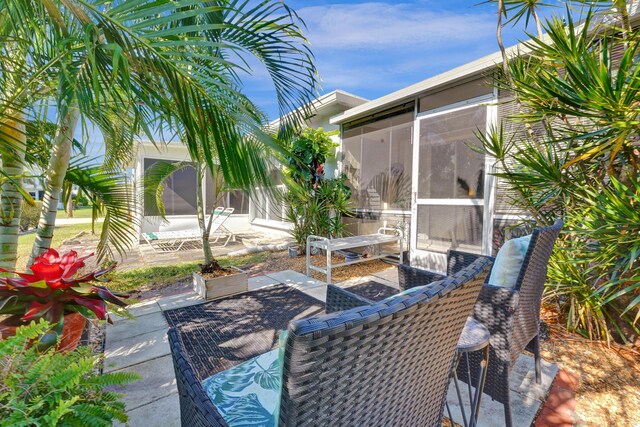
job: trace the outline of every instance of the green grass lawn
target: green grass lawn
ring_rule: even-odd
[[[115,271],[108,276],[112,280],[107,286],[114,291],[123,292],[138,290],[145,288],[162,287],[166,285],[190,278],[193,272],[199,270],[199,262],[193,262],[162,266],[156,266],[130,270],[122,272]],[[216,258],[221,266],[225,267],[233,265],[241,268],[245,266],[265,261],[270,256],[270,252],[262,252],[241,257],[222,257]]]
[[[76,209],[75,208],[73,218],[91,218],[92,214],[92,208],[90,207],[80,207]],[[59,210],[58,213],[58,218],[67,218],[66,214],[66,210]]]
[[[91,223],[86,224],[79,224],[64,226],[60,226],[55,228],[51,247],[55,249],[59,248],[63,241],[73,237],[83,231],[90,233],[91,231]],[[17,255],[18,256],[17,267],[18,271],[24,270],[32,249],[32,246],[35,240],[35,232],[19,236]]]

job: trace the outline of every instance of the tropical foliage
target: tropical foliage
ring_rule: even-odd
[[[17,278],[6,277],[0,279],[0,315],[10,315],[9,322],[14,319],[23,323],[42,318],[54,325],[50,339],[60,334],[64,325],[64,315],[75,311],[86,317],[94,317],[101,320],[107,319],[111,322],[108,313],[108,305],[117,309],[128,305],[119,298],[128,298],[127,294],[113,293],[103,286],[90,284],[113,269],[115,264],[103,269],[78,276],[79,270],[85,267],[85,260],[94,254],[79,258],[74,250],[61,255],[51,248],[37,257],[30,269],[32,273],[21,273],[0,269],[0,272],[16,273]]]
[[[352,191],[345,185],[346,177],[342,176],[336,179],[324,179],[324,163],[338,144],[330,139],[331,134],[325,132],[321,129],[306,129],[298,136],[293,138],[288,145],[291,155],[287,160],[284,172],[286,191],[283,196],[286,204],[286,218],[292,225],[291,234],[299,247],[305,247],[307,236],[312,235],[331,237],[341,236],[344,232],[343,216],[349,216],[349,199]]]
[[[226,180],[247,188],[270,181],[264,153],[266,148],[279,149],[273,138],[260,130],[265,117],[241,92],[241,74],[253,72],[248,64],[248,56],[258,59],[272,79],[281,112],[292,110],[281,127],[283,135],[306,114],[305,108],[297,109],[312,98],[317,79],[312,57],[305,43],[300,19],[281,1],[267,0],[255,3],[233,0],[193,2],[121,0],[116,2],[97,0],[49,0],[41,2],[22,0],[1,0],[0,49],[3,57],[0,75],[4,90],[0,99],[3,175],[8,179],[3,187],[3,221],[0,225],[1,263],[10,267],[15,260],[16,227],[19,221],[20,182],[24,169],[23,160],[27,137],[24,122],[43,120],[47,115],[47,106],[54,106],[56,119],[51,156],[45,170],[46,190],[32,260],[50,245],[57,208],[69,164],[73,138],[82,127],[86,140],[93,126],[103,134],[105,146],[103,173],[115,173],[132,159],[135,136],[142,135],[160,144],[176,135],[181,136],[193,160],[213,168],[216,158]]]
[[[498,177],[517,195],[515,202],[530,213],[538,223],[549,224],[557,217],[564,217],[566,226],[550,264],[547,298],[558,305],[565,317],[569,328],[592,338],[609,339],[613,337],[624,340],[638,334],[640,315],[640,184],[639,180],[640,158],[638,108],[640,81],[640,64],[637,59],[640,40],[636,31],[629,26],[626,1],[610,2],[587,2],[609,7],[609,11],[589,12],[582,24],[576,25],[568,8],[566,22],[556,17],[539,24],[547,32],[547,37],[535,37],[525,44],[529,53],[507,59],[496,83],[502,93],[511,93],[514,113],[488,136],[482,138],[485,151],[497,160]]]
[[[17,329],[16,335],[0,341],[0,426],[29,426],[36,425],[59,426],[79,425],[86,426],[99,426],[112,425],[114,421],[126,422],[125,405],[120,399],[121,395],[108,389],[116,386],[122,386],[139,378],[136,374],[120,372],[103,374],[96,373],[98,356],[92,355],[89,348],[82,347],[72,352],[58,353],[51,349],[41,353],[33,343],[52,326],[47,322],[42,320]]]

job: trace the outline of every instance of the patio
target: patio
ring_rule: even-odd
[[[133,321],[119,317],[112,325],[108,325],[106,335],[104,372],[136,372],[142,375],[143,379],[132,384],[124,391],[131,426],[180,426],[180,412],[174,371],[167,336],[168,325],[163,312],[169,310],[204,303],[195,293],[183,293],[144,301],[132,307],[131,312],[138,319]],[[533,358],[527,355],[521,355],[516,364],[510,384],[514,425],[530,426],[547,399],[551,389],[554,397],[548,401],[557,400],[556,396],[561,390],[552,386],[558,370],[557,366],[543,361],[541,385],[535,383]],[[326,296],[326,284],[291,270],[258,275],[249,279],[249,291],[281,284],[293,287],[324,303]],[[485,396],[482,401],[478,426],[498,426],[503,424],[503,406]],[[372,275],[339,283],[339,287],[351,287],[370,282],[398,288],[396,268],[391,268]],[[450,387],[447,397],[455,422],[462,424],[454,387]],[[535,425],[550,425],[541,421],[542,415]],[[542,414],[553,414],[545,410]],[[462,387],[463,394],[467,387]]]

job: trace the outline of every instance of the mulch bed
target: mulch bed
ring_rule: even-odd
[[[258,290],[192,306],[167,311],[163,313],[170,326],[177,328],[179,334],[196,372],[202,380],[212,375],[270,350],[278,345],[280,332],[286,330],[291,320],[316,315],[324,312],[324,304],[312,297],[288,286],[281,285]]]
[[[636,350],[613,343],[609,346],[604,342],[593,341],[567,331],[564,325],[558,323],[558,316],[552,309],[544,308],[541,316],[549,326],[549,339],[541,342],[542,358],[556,364],[578,378],[578,385],[575,391],[577,400],[576,413],[578,425],[595,426],[640,426],[640,354]]]

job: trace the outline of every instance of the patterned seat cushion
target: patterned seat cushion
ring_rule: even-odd
[[[219,412],[230,427],[275,427],[278,423],[281,389],[282,367],[284,356],[284,345],[286,341],[286,330],[280,334],[280,343],[279,347],[205,379],[202,384],[205,391]]]

